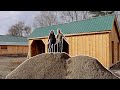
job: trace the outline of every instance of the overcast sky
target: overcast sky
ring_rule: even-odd
[[[12,25],[19,21],[24,21],[26,25],[28,25],[32,27],[34,17],[40,13],[39,11],[0,11],[0,35],[4,35],[8,33],[7,32],[11,25]]]
[[[19,21],[24,21],[26,25],[33,26],[32,23],[33,25],[33,20],[35,16],[39,14],[39,11],[0,11],[0,35],[5,35],[10,27],[12,25]]]

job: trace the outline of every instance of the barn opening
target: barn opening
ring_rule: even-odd
[[[43,41],[41,40],[34,40],[32,44],[31,45],[31,56],[33,56],[43,53],[45,53],[45,45]]]
[[[67,52],[65,53],[69,54],[69,45],[63,38],[63,48],[62,52]],[[58,50],[58,46],[56,44],[55,46],[55,52],[59,51]],[[49,43],[47,47],[48,49],[49,47]]]
[[[63,38],[63,52],[65,52],[69,54],[69,45]]]
[[[112,41],[112,65],[114,62],[114,41]]]

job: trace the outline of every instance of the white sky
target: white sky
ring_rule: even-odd
[[[32,27],[34,17],[40,13],[39,11],[0,11],[0,35],[5,35],[10,27],[12,25],[19,21],[24,21],[26,25],[28,25]]]
[[[33,25],[33,20],[36,15],[39,14],[39,11],[0,11],[0,35],[2,35],[6,34],[11,25],[12,25],[19,21],[24,21],[26,25],[28,25],[32,27],[33,26],[32,23]]]

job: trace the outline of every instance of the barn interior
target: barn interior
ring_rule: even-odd
[[[41,40],[34,40],[31,45],[31,55],[32,57],[37,55],[40,54],[45,53],[45,45],[43,41]],[[63,42],[63,48],[62,52],[65,52],[69,54],[69,45],[64,39]],[[55,45],[55,52],[57,52],[57,45]],[[47,45],[47,53],[48,51],[48,46],[50,45]]]

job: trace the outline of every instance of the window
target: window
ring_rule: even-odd
[[[119,43],[117,43],[117,59],[119,62]]]
[[[1,49],[7,49],[7,46],[1,46]]]
[[[112,65],[114,62],[114,41],[112,41]]]

